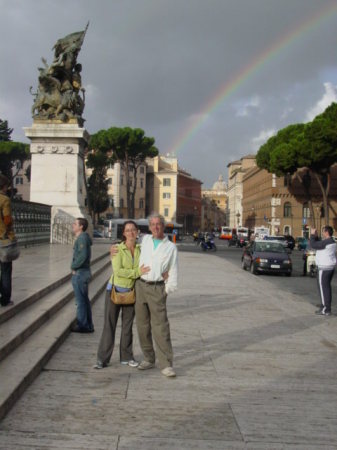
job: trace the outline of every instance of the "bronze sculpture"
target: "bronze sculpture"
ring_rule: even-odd
[[[76,119],[82,126],[84,121],[82,117],[85,103],[85,90],[81,84],[81,75],[82,65],[77,63],[77,57],[82,46],[89,23],[83,31],[70,34],[58,40],[53,48],[54,52],[54,59],[51,65],[48,65],[46,60],[42,58],[44,66],[39,68],[39,85],[36,93],[33,93],[31,86],[30,91],[35,97],[34,103],[32,107],[32,115],[34,119],[41,119],[45,120],[56,119],[66,123],[71,119]]]

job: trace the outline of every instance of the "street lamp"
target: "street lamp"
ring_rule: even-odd
[[[237,224],[239,227],[240,221],[240,216],[241,216],[239,212],[238,211],[236,215],[237,219]]]

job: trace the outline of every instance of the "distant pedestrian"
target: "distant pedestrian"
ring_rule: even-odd
[[[136,281],[136,303],[135,307],[136,311],[136,321],[140,344],[142,350],[144,355],[144,359],[137,368],[141,370],[152,369],[155,365],[156,354],[154,350],[152,336],[155,343],[159,366],[163,375],[168,377],[172,377],[176,376],[173,366],[173,353],[166,305],[167,295],[177,289],[177,247],[164,235],[165,221],[161,215],[157,214],[152,214],[149,219],[149,228],[153,236],[145,235],[142,241],[141,248],[140,265],[149,266],[151,270],[147,274],[141,275],[140,279]],[[168,273],[168,277],[165,282],[163,274]]]
[[[127,365],[131,367],[138,367],[138,362],[134,360],[133,351],[133,337],[132,328],[135,315],[135,304],[115,304],[112,297],[112,288],[118,293],[125,293],[130,292],[134,289],[135,280],[141,276],[146,274],[150,269],[143,266],[139,267],[140,251],[140,245],[136,243],[138,232],[137,224],[133,221],[129,220],[124,222],[122,233],[122,243],[117,246],[115,256],[112,257],[112,263],[113,273],[108,284],[106,292],[105,301],[104,326],[97,354],[97,362],[94,368],[99,369],[106,367],[109,363],[114,349],[115,337],[118,319],[120,312],[122,316],[122,326],[120,344],[120,361],[122,365]]]
[[[88,286],[91,275],[90,267],[91,253],[91,248],[92,242],[90,237],[86,231],[88,227],[88,221],[84,218],[77,218],[72,226],[73,232],[76,238],[73,250],[73,257],[71,266],[72,274],[72,285],[74,290],[77,307],[77,324],[71,328],[71,332],[88,333],[94,332],[94,328],[92,320],[91,304],[88,295]]]
[[[318,241],[317,230],[311,227],[310,247],[316,251],[316,264],[318,268],[318,287],[321,300],[321,307],[316,312],[315,314],[327,316],[331,315],[331,302],[332,298],[331,289],[331,281],[334,274],[336,263],[336,253],[337,245],[332,237],[333,233],[332,227],[328,226],[324,226],[322,231],[323,239]]]
[[[7,193],[10,183],[9,179],[0,173],[0,240],[8,240],[13,241],[15,240],[15,236],[13,228],[13,221],[11,211],[11,204],[10,199],[7,195]],[[9,306],[15,304],[11,301],[12,287],[12,262],[1,262],[0,295],[0,302],[3,307]]]

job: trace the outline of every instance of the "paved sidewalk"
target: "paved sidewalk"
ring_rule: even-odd
[[[187,253],[180,252],[180,290],[168,298],[168,305],[175,358],[176,379],[165,379],[157,368],[144,372],[119,365],[118,348],[114,353],[111,366],[99,371],[92,369],[103,322],[103,296],[93,307],[96,332],[92,335],[71,334],[42,373],[25,393],[0,425],[0,449],[11,450],[21,448],[150,450],[187,449],[322,450],[337,449],[337,317],[333,316],[327,318],[315,316],[313,306],[296,296],[276,292],[267,277],[256,277],[216,255]],[[140,359],[141,353],[135,336],[135,356]]]

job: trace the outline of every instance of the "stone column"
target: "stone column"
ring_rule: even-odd
[[[114,217],[119,219],[120,215],[120,184],[121,170],[121,166],[119,162],[115,162],[117,163],[114,163],[113,184],[114,205]]]
[[[92,234],[92,222],[85,208],[85,200],[87,196],[85,180],[84,151],[90,136],[87,131],[79,126],[76,120],[70,123],[64,123],[54,120],[35,120],[32,127],[24,127],[25,134],[31,141],[30,149],[31,155],[31,190],[30,197],[31,201],[51,205],[52,209],[51,228],[51,242],[59,242],[68,243],[72,242],[71,224],[76,217],[86,217],[89,222],[89,233]]]

